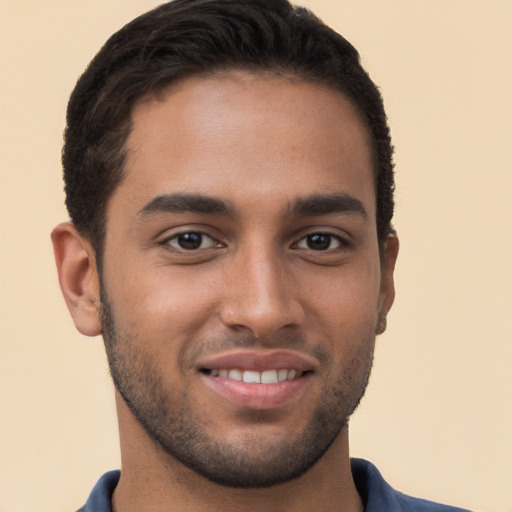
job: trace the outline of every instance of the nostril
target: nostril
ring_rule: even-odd
[[[273,338],[277,333],[292,332],[302,324],[304,315],[303,311],[300,305],[293,304],[269,305],[267,308],[257,304],[252,304],[245,306],[239,303],[237,304],[231,304],[223,310],[221,317],[223,322],[232,331],[239,333],[247,333],[253,337],[261,340]]]

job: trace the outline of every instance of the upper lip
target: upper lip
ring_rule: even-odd
[[[305,354],[287,350],[252,351],[244,350],[224,353],[202,359],[198,365],[200,369],[224,369],[237,368],[245,370],[262,371],[273,369],[293,369],[305,372],[314,370],[318,364],[315,358]]]

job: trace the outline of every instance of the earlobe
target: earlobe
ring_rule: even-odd
[[[376,334],[381,334],[386,330],[387,324],[387,316],[393,304],[395,296],[394,277],[394,271],[399,249],[399,241],[396,234],[390,234],[386,239],[381,249],[381,284],[379,306],[379,311],[378,322],[376,328]]]
[[[97,271],[94,251],[88,241],[80,235],[73,224],[65,222],[54,228],[51,235],[60,285],[65,301],[78,331],[87,336],[95,336],[101,334],[100,307],[100,294],[99,279]]]

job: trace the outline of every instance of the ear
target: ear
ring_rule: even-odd
[[[391,308],[395,298],[394,277],[394,270],[399,250],[399,240],[395,233],[388,235],[381,248],[381,285],[379,303],[379,310],[378,323],[376,327],[376,334],[381,334],[386,330],[387,322],[387,315]]]
[[[65,222],[54,228],[51,235],[60,285],[65,301],[78,331],[87,336],[95,336],[101,334],[99,279],[97,270],[94,250],[88,241],[80,235],[73,224]]]

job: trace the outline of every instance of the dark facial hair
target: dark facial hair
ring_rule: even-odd
[[[334,384],[325,389],[308,425],[298,437],[291,441],[285,438],[268,439],[254,429],[244,442],[230,442],[229,436],[222,439],[212,438],[207,421],[186,389],[179,393],[165,386],[156,360],[144,347],[151,342],[137,333],[127,332],[117,325],[112,308],[103,287],[101,315],[104,339],[110,370],[115,386],[134,416],[150,437],[166,453],[200,475],[215,483],[236,488],[265,488],[296,479],[310,469],[323,455],[338,435],[361,400],[368,382],[373,358],[374,339],[362,340],[360,353],[345,365],[343,374],[334,379]],[[267,421],[269,412],[261,411],[250,411],[245,416],[256,423]],[[328,360],[328,354],[316,353],[320,360]],[[245,339],[243,343],[247,345],[252,341]]]

